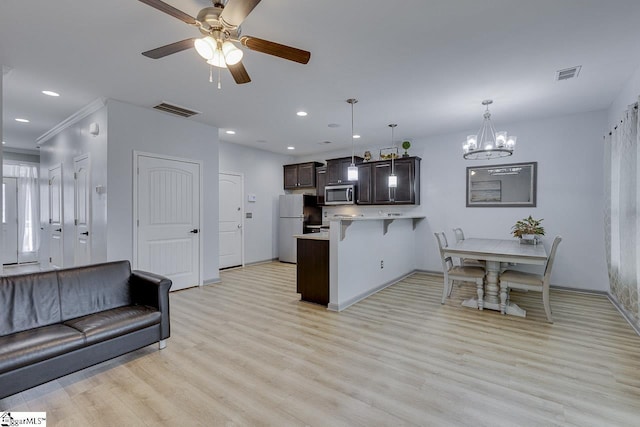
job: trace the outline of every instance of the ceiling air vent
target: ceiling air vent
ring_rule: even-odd
[[[197,114],[200,114],[200,112],[191,110],[184,107],[179,106],[165,102],[163,102],[153,107],[155,109],[183,117],[190,117]]]
[[[577,77],[580,71],[581,67],[582,66],[574,66],[576,67],[566,68],[568,69],[558,70],[556,73],[556,80],[559,81],[565,80]]]

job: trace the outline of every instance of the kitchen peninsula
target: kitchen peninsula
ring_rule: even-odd
[[[416,263],[416,245],[414,231],[417,223],[425,218],[424,216],[405,215],[359,216],[342,215],[329,218],[330,229],[328,233],[320,233],[296,235],[298,246],[298,291],[302,295],[301,299],[327,305],[329,310],[340,311],[396,282],[414,271]]]

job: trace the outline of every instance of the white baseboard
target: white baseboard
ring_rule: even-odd
[[[414,274],[415,270],[406,274],[369,290],[353,297],[339,304],[331,303],[328,304],[327,309],[330,311],[341,311],[362,300],[410,276]]]

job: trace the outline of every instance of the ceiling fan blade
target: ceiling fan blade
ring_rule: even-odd
[[[233,27],[236,27],[242,24],[242,23],[249,14],[258,4],[262,0],[229,0],[219,18],[226,24]]]
[[[275,56],[303,64],[307,64],[309,62],[311,53],[307,51],[269,41],[250,36],[243,36],[240,40],[243,45],[252,50]]]
[[[236,83],[239,84],[249,83],[251,80],[246,70],[241,61],[233,65],[227,65],[227,66],[233,77]]]
[[[152,59],[159,59],[172,54],[194,47],[195,38],[191,38],[176,42],[144,52],[141,54]]]
[[[169,15],[181,20],[186,23],[192,25],[197,25],[198,21],[193,17],[168,4],[163,2],[159,0],[138,0]]]

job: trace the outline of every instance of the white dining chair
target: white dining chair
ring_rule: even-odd
[[[485,268],[485,262],[480,260],[465,258],[460,258],[460,266],[469,266]],[[454,235],[457,243],[466,239],[463,231],[461,228],[453,228]]]
[[[445,232],[434,233],[439,249],[443,267],[444,277],[442,300],[443,305],[446,299],[451,294],[454,280],[464,282],[470,282],[476,284],[478,299],[478,308],[483,311],[483,301],[484,291],[483,286],[485,274],[485,270],[481,267],[463,266],[458,266],[454,265],[451,257],[444,254],[444,250],[448,245]]]
[[[516,289],[541,292],[543,301],[544,309],[549,323],[553,323],[552,314],[550,306],[549,293],[550,280],[551,272],[558,246],[562,239],[562,236],[556,236],[553,242],[550,253],[547,259],[543,275],[539,275],[530,273],[512,270],[506,270],[500,275],[501,309],[501,313],[505,314],[507,304],[509,297],[509,290]]]

